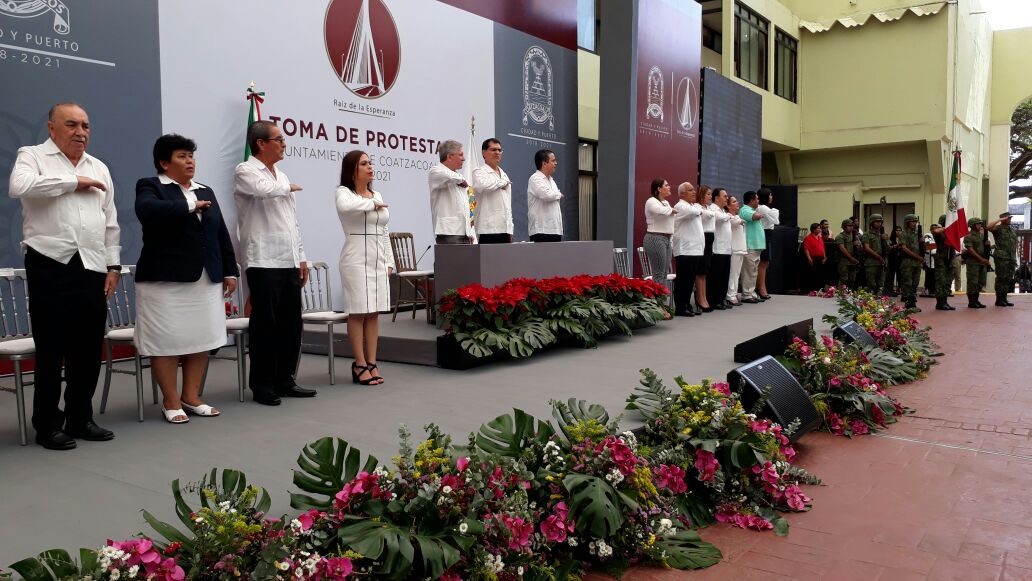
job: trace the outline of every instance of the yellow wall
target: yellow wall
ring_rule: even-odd
[[[765,151],[796,149],[800,148],[800,105],[787,100],[774,94],[774,46],[775,26],[800,41],[798,48],[800,54],[806,51],[799,27],[799,19],[782,3],[777,0],[741,0],[745,5],[770,21],[768,52],[768,85],[766,90],[740,79],[734,75],[734,0],[724,0],[722,5],[723,27],[723,70],[728,72],[724,76],[762,95],[762,134]],[[805,75],[801,55],[797,61],[799,80]],[[803,90],[801,81],[798,85],[797,101]]]
[[[991,119],[993,124],[1009,124],[1015,108],[1022,102],[1032,96],[1032,41],[1032,27],[994,32],[993,41]]]
[[[599,106],[600,60],[597,54],[578,49],[578,130],[580,138],[598,141],[599,129]]]
[[[802,100],[801,149],[819,149],[938,139],[946,134],[947,108],[947,17],[944,9],[940,14],[926,17],[904,16],[900,21],[884,23],[870,22],[864,26],[847,30],[840,27],[821,33],[803,32],[805,47],[801,55],[801,94]]]
[[[712,68],[723,74],[722,58],[720,54],[710,49],[703,47],[701,56],[702,66],[705,68]]]

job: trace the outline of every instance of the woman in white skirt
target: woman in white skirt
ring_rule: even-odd
[[[342,161],[341,184],[336,191],[336,208],[346,239],[340,255],[339,268],[348,319],[347,323],[348,337],[355,359],[352,365],[352,381],[364,385],[381,385],[384,381],[377,368],[378,314],[390,310],[390,292],[389,277],[395,265],[387,228],[389,211],[380,194],[372,189],[374,173],[370,158],[364,152],[356,150],[348,153]]]
[[[142,225],[143,245],[135,276],[137,319],[134,341],[140,354],[150,358],[152,372],[163,394],[162,412],[167,422],[178,424],[189,420],[185,412],[207,417],[217,416],[221,412],[201,401],[199,394],[209,351],[227,343],[224,298],[235,290],[239,274],[230,237],[213,191],[208,187],[193,181],[195,166],[193,155],[196,147],[192,140],[173,134],[160,137],[154,145],[153,158],[158,177],[140,179],[136,186],[135,211]],[[181,396],[176,386],[179,362],[183,365],[183,386]]]

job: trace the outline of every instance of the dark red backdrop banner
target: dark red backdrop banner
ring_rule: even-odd
[[[571,50],[577,50],[577,0],[438,0],[448,4]]]
[[[634,246],[640,246],[645,233],[644,205],[650,194],[649,187],[653,178],[663,178],[670,183],[672,191],[671,205],[675,204],[676,188],[683,181],[697,183],[699,154],[699,107],[701,60],[701,5],[695,2],[672,2],[668,0],[639,0],[637,43],[637,90],[634,213]]]

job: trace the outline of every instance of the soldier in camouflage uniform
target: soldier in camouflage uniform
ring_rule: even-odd
[[[1011,226],[1011,215],[1009,211],[999,214],[999,219],[989,224],[987,230],[991,232],[995,242],[993,256],[995,264],[996,277],[995,288],[997,298],[995,306],[1015,306],[1007,300],[1007,294],[1014,291],[1014,275],[1017,267],[1016,256],[1017,237]]]
[[[906,307],[920,312],[916,305],[917,289],[922,264],[921,245],[917,228],[919,220],[919,216],[915,214],[909,214],[904,217],[905,228],[899,246],[902,258],[899,273],[901,300]]]
[[[841,222],[842,232],[834,239],[839,251],[838,271],[839,284],[844,285],[850,288],[854,288],[855,281],[859,260],[852,254],[853,244],[853,224],[850,219],[846,219]]]
[[[989,264],[988,256],[983,256],[984,248],[984,221],[979,218],[970,218],[967,223],[970,231],[963,241],[965,262],[967,266],[967,294],[969,301],[968,308],[987,308],[979,300],[979,296],[985,275],[986,268]]]
[[[864,266],[865,271],[864,282],[864,287],[870,290],[873,294],[878,294],[882,289],[887,262],[885,257],[888,247],[888,238],[883,229],[883,217],[879,214],[872,214],[869,219],[869,227],[862,237],[863,251],[866,255]]]
[[[953,258],[957,252],[947,241],[945,237],[945,226],[946,214],[939,216],[938,224],[932,226],[930,230],[936,244],[936,252],[934,256],[934,270],[936,305],[936,310],[956,310],[947,302],[951,292],[951,286],[953,278]]]

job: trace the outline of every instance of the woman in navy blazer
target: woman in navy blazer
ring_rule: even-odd
[[[185,423],[189,420],[184,411],[205,417],[219,416],[219,411],[200,400],[199,393],[209,351],[226,344],[224,297],[235,291],[239,274],[231,240],[217,200],[212,189],[195,181],[194,141],[173,134],[160,137],[154,145],[154,164],[159,176],[137,181],[135,210],[143,228],[143,248],[136,269],[136,291],[137,321],[134,341],[141,355],[151,357],[152,372],[163,394],[162,414],[169,423]],[[177,391],[177,372],[180,361],[183,365],[183,395]]]

